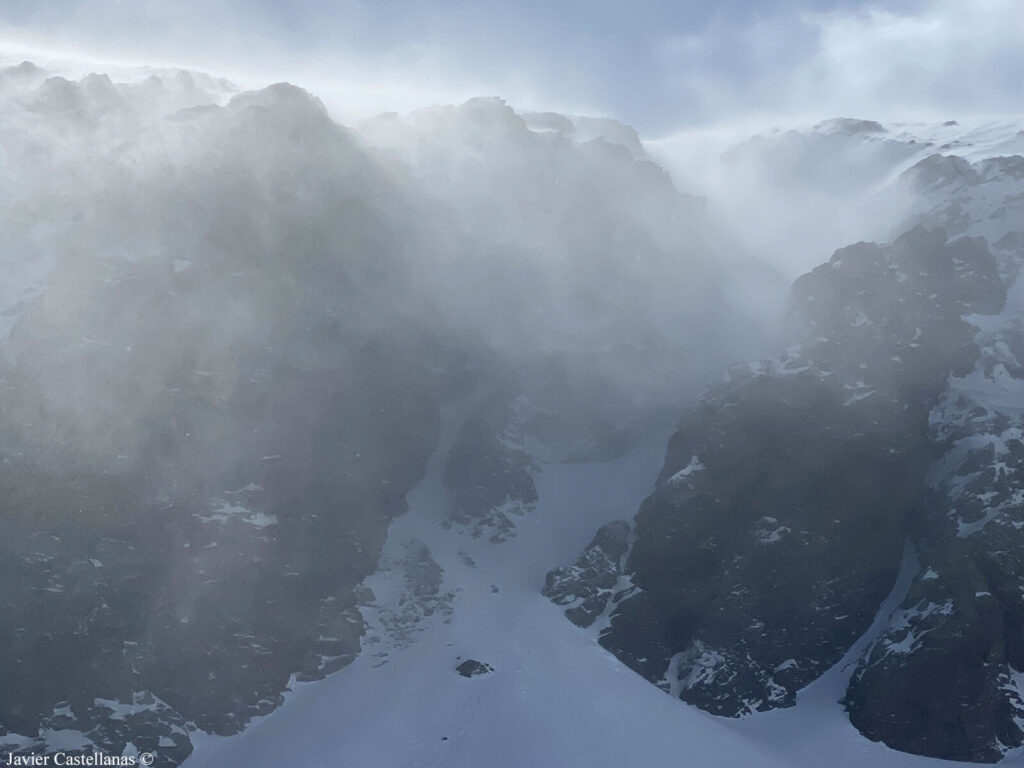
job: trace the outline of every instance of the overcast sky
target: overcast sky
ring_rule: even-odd
[[[312,89],[344,116],[457,101],[476,95],[501,95],[518,107],[607,114],[631,124],[649,139],[685,128],[772,119],[848,116],[889,119],[1024,112],[1024,0],[734,0],[665,2],[581,0],[447,0],[1,0],[0,5],[0,52],[67,51],[101,60],[181,64],[222,73],[248,84],[287,79]]]

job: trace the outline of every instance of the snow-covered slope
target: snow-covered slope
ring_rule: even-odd
[[[442,444],[429,461],[426,476],[410,495],[410,511],[391,525],[380,571],[364,581],[375,597],[361,608],[369,629],[361,656],[351,665],[319,683],[294,683],[284,705],[237,736],[198,738],[187,768],[241,765],[256,768],[295,764],[326,768],[339,765],[454,768],[494,765],[521,768],[549,765],[568,768],[675,767],[682,762],[723,768],[863,768],[922,768],[955,764],[897,753],[858,735],[838,703],[858,652],[883,625],[882,621],[830,672],[799,694],[797,707],[736,721],[710,716],[652,687],[594,642],[594,632],[573,626],[539,591],[546,570],[570,557],[586,543],[595,525],[628,514],[652,488],[667,430],[653,428],[634,451],[612,462],[567,465],[545,460],[542,448],[532,446],[539,461],[537,509],[518,522],[518,536],[500,545],[469,537],[465,528],[443,525],[451,502],[441,483],[443,459],[467,410],[450,406],[443,417]],[[882,616],[900,600],[918,564],[910,551],[892,596],[881,609]],[[490,665],[494,671],[469,678],[456,673],[456,666],[469,658]],[[427,551],[441,578],[424,577],[421,554]]]
[[[752,137],[738,130],[684,132],[645,143],[649,153],[668,169],[683,190],[699,190],[708,197],[710,210],[724,225],[764,259],[794,278],[837,249],[857,240],[891,241],[905,230],[906,219],[952,202],[949,188],[922,196],[919,191],[898,183],[900,175],[931,156],[958,157],[969,164],[1024,153],[1024,117],[1001,117],[952,120],[941,123],[893,123],[884,125],[870,120],[834,119],[811,125],[768,130]]]

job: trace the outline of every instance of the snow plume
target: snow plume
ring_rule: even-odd
[[[753,355],[767,325],[734,298],[741,280],[781,290],[773,274],[714,231],[699,199],[679,193],[628,127],[606,120],[518,112],[492,98],[346,127],[309,91],[284,83],[246,91],[223,79],[174,69],[64,77],[26,61],[0,70],[0,218],[8,246],[0,257],[0,484],[17,490],[0,557],[19,565],[2,576],[10,623],[60,643],[54,652],[87,676],[62,728],[104,735],[105,749],[126,750],[125,734],[93,700],[118,701],[148,691],[170,706],[131,739],[135,748],[170,740],[179,763],[191,748],[184,724],[227,735],[276,707],[290,675],[314,680],[351,662],[360,650],[365,625],[356,605],[359,582],[378,567],[389,524],[402,512],[436,442],[441,404],[483,392],[457,456],[468,456],[464,498],[531,501],[534,464],[519,446],[540,439],[558,458],[625,455],[658,409],[675,408],[728,361]],[[0,710],[28,713],[12,728],[28,740],[67,697],[68,672],[10,636],[0,642],[14,675],[0,694]],[[409,568],[432,573],[428,558],[408,553]],[[508,487],[480,489],[504,466]],[[442,591],[422,612],[443,610]]]
[[[314,97],[292,86],[279,85],[257,92],[235,94],[228,83],[181,70],[120,85],[97,73],[72,82],[26,63],[3,70],[3,215],[10,245],[5,255],[8,384],[13,390],[9,413],[30,441],[106,458],[140,455],[143,424],[169,419],[176,392],[202,390],[208,400],[228,399],[237,389],[245,355],[301,321],[303,303],[310,315],[338,310],[343,288],[348,311],[358,316],[357,302],[378,302],[383,271],[402,273],[403,235],[384,221],[399,194]],[[187,405],[176,418],[180,432],[197,436],[205,427],[191,422]],[[299,362],[312,351],[293,345],[288,354]]]
[[[765,343],[770,304],[782,295],[780,276],[745,251],[707,216],[704,199],[678,191],[665,171],[648,156],[634,130],[613,120],[517,111],[499,98],[476,98],[460,106],[424,109],[404,116],[386,114],[358,125],[361,135],[397,174],[407,174],[421,194],[432,236],[441,246],[424,277],[424,286],[442,298],[438,304],[447,323],[479,332],[504,355],[529,369],[539,357],[560,362],[577,392],[596,371],[611,389],[628,390],[630,399],[666,404],[713,366]],[[744,300],[755,283],[766,298],[758,305]],[[550,370],[538,370],[536,376],[551,376]]]
[[[764,122],[744,122],[726,127],[687,130],[647,144],[650,154],[666,166],[682,189],[701,189],[708,197],[709,214],[762,259],[792,279],[820,263],[824,255],[857,240],[891,241],[919,222],[910,220],[927,201],[926,190],[903,183],[901,176],[932,155],[955,156],[974,162],[1024,152],[1019,117],[968,118],[959,117],[935,122],[885,122],[851,117],[826,119],[780,129]]]
[[[4,180],[0,189],[11,239],[4,290],[7,359],[21,369],[35,365],[36,398],[19,398],[22,423],[45,431],[38,410],[57,409],[59,437],[91,453],[127,453],[121,430],[146,422],[145,413],[167,406],[157,395],[181,365],[215,397],[229,397],[237,385],[239,345],[254,345],[286,316],[298,326],[301,307],[334,315],[347,327],[380,334],[404,316],[443,336],[468,334],[527,378],[552,380],[620,410],[670,404],[727,363],[752,355],[763,341],[761,316],[737,298],[737,286],[756,284],[777,298],[783,286],[773,272],[742,251],[708,219],[701,199],[678,192],[665,172],[647,157],[634,131],[613,121],[516,112],[499,99],[475,99],[461,105],[379,117],[351,130],[336,123],[316,96],[286,83],[244,93],[225,80],[185,71],[157,70],[117,82],[99,73],[68,80],[25,62],[2,70]],[[43,374],[62,354],[87,367],[65,376]],[[160,302],[187,292],[193,296],[171,309]],[[314,355],[299,344],[289,355]],[[74,354],[89,345],[97,355]]]

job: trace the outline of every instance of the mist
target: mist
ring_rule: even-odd
[[[30,557],[41,535],[63,542],[72,513],[75,541],[9,578],[13,621],[30,622],[41,583],[67,626],[46,646],[13,638],[5,653],[19,660],[6,695],[16,734],[52,721],[59,698],[104,730],[94,699],[121,701],[152,691],[169,760],[188,753],[185,723],[226,735],[277,704],[291,674],[316,680],[357,654],[363,627],[354,587],[375,568],[387,530],[436,447],[441,409],[464,396],[475,404],[444,478],[457,500],[450,514],[493,540],[515,534],[509,504],[525,515],[537,497],[525,445],[539,439],[565,461],[612,459],[630,450],[656,419],[670,419],[728,364],[769,348],[771,319],[742,298],[754,285],[781,297],[782,279],[710,222],[702,199],[682,193],[647,155],[635,131],[612,120],[519,112],[495,97],[341,126],[315,95],[285,82],[246,92],[223,78],[180,70],[153,70],[123,81],[95,73],[71,80],[24,61],[0,72],[6,232],[3,433],[5,483],[22,497],[5,545],[13,559]],[[91,669],[87,684],[68,687],[66,671],[45,667],[53,652]]]
[[[1008,2],[868,5],[844,0],[793,0],[758,12],[741,2],[676,10],[560,7],[413,9],[382,20],[359,3],[300,3],[291,16],[264,2],[140,10],[112,3],[13,4],[0,26],[0,490],[5,501],[0,553],[0,746],[20,754],[150,755],[159,766],[270,765],[295,755],[327,765],[351,753],[396,765],[674,764],[684,747],[731,764],[821,765],[841,743],[842,760],[863,759],[867,735],[882,766],[1001,760],[1022,744],[1019,567],[1000,556],[1020,543],[1020,321],[1024,133],[1007,72],[1021,58]],[[932,651],[970,685],[944,687],[925,714],[899,697],[930,694]],[[946,740],[943,723],[968,708],[972,726]],[[955,643],[966,636],[985,646],[984,665]],[[960,690],[984,691],[982,706],[965,707]],[[1000,611],[975,611],[978,595],[1000,601]]]

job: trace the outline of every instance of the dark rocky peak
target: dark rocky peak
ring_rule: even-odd
[[[1000,310],[1007,294],[995,260],[982,239],[963,238],[947,244],[944,230],[916,227],[888,246],[862,243],[838,250],[829,261],[796,281],[791,292],[788,323],[799,346],[799,356],[847,380],[862,380],[895,393],[908,394],[908,388],[926,387],[937,395],[951,369],[963,372],[974,361],[969,348],[974,331],[960,317],[968,313],[994,314]]]
[[[686,700],[716,714],[737,715],[793,704],[797,691],[834,664],[867,629],[902,565],[904,542],[926,493],[926,476],[936,452],[929,435],[929,416],[951,373],[968,373],[977,357],[973,328],[960,318],[966,312],[997,312],[1006,294],[983,240],[946,241],[945,232],[916,229],[890,245],[863,243],[838,251],[830,261],[797,280],[792,292],[788,353],[780,358],[736,368],[681,418],[654,493],[643,504],[635,522],[635,540],[622,576],[626,581],[600,641],[640,674]],[[574,611],[573,621],[589,620],[587,601],[602,595],[593,561],[601,548],[591,546],[574,566],[550,574],[547,592]]]
[[[625,148],[633,159],[643,159],[647,157],[637,132],[633,127],[610,118],[579,116],[570,118],[573,122],[578,140],[590,140],[599,138],[608,143]]]
[[[493,667],[487,663],[472,659],[467,659],[459,664],[455,669],[461,676],[469,678],[488,674],[493,672]]]
[[[1007,180],[1018,182],[1024,181],[1024,156],[1018,155],[1009,155],[985,159],[977,163],[978,172],[984,182]]]
[[[520,127],[525,125],[524,121],[503,98],[491,96],[493,97],[473,97],[457,107],[457,112],[462,119],[475,123],[503,125]]]
[[[269,155],[284,151],[290,156],[288,162],[309,166],[313,155],[325,149],[325,145],[346,135],[346,130],[333,122],[318,99],[302,89],[286,83],[280,83],[260,90],[243,92],[231,98],[226,107],[233,119],[217,126],[225,126],[236,135],[229,140],[228,150],[244,161],[245,152],[256,152],[259,157],[262,153],[254,145],[264,144]]]
[[[602,142],[625,150],[632,159],[645,159],[647,155],[640,140],[639,134],[633,127],[610,118],[568,115],[550,112],[524,112],[522,117],[527,127],[536,132],[547,132],[572,139],[582,143],[598,139]]]
[[[309,115],[326,116],[327,112],[321,100],[302,88],[286,82],[280,82],[255,91],[247,91],[234,96],[229,103],[231,107],[240,110],[250,108],[263,108],[289,110]]]
[[[903,211],[898,222],[891,230],[894,234],[906,231],[918,225],[943,227],[952,238],[965,236],[985,238],[997,259],[1001,277],[1008,286],[1014,282],[1024,256],[1024,249],[1013,247],[1014,233],[1024,232],[1024,205],[1022,201],[1021,180],[1024,176],[1024,159],[1020,155],[998,154],[969,163],[961,157],[933,155],[921,161],[898,177],[892,184],[879,194],[896,209]]]
[[[211,75],[204,72],[176,69],[173,75],[174,79],[183,87],[195,87],[207,90],[215,90],[227,92],[235,92],[239,89],[233,82],[225,78]]]
[[[910,183],[912,187],[920,191],[935,187],[956,183],[965,183],[971,186],[979,181],[979,174],[968,161],[957,155],[932,154],[918,162],[900,175],[900,180]]]
[[[1005,300],[1005,289],[1000,281],[995,261],[982,238],[962,238],[948,243],[944,229],[917,226],[899,237],[892,245],[860,243],[836,251],[830,260],[797,280],[791,291],[790,312],[800,314],[804,335],[799,341],[808,342],[823,329],[837,330],[865,328],[869,322],[886,324],[887,330],[900,331],[890,323],[897,316],[925,313],[935,317],[969,313],[996,314]],[[850,321],[835,309],[864,311],[867,316]]]
[[[0,693],[0,727],[33,737],[67,701],[74,715],[59,726],[91,734],[98,750],[119,755],[128,740],[145,750],[170,737],[182,748],[164,762],[178,765],[190,749],[184,723],[227,734],[277,706],[292,674],[318,677],[354,657],[362,629],[352,589],[376,567],[389,521],[404,510],[406,492],[420,477],[437,435],[438,370],[446,368],[446,353],[437,354],[435,326],[405,320],[408,304],[387,293],[407,274],[390,256],[413,250],[388,184],[312,97],[290,86],[271,87],[207,112],[212,119],[167,124],[160,117],[169,102],[157,100],[138,113],[154,120],[139,134],[113,111],[100,132],[76,118],[120,91],[105,77],[77,82],[52,77],[37,92],[39,110],[28,116],[14,98],[3,118],[43,149],[22,153],[45,183],[44,198],[25,197],[36,222],[60,234],[52,265],[18,308],[4,352],[0,479],[9,513],[0,555],[7,621],[33,629],[20,636],[0,632],[0,654],[8,660]],[[148,715],[159,722],[143,734],[95,699],[126,705],[151,696],[167,704]],[[32,559],[42,540],[53,542],[47,561]],[[133,110],[146,94],[127,90]]]
[[[868,194],[891,175],[895,168],[921,152],[921,145],[915,141],[892,135],[874,121],[839,119],[822,122],[810,129],[777,131],[754,137],[730,148],[721,155],[729,171],[747,174],[757,182],[778,185],[805,193],[812,189],[827,195],[838,195],[844,197],[842,204],[849,204],[848,194]]]
[[[0,83],[19,83],[27,81],[36,81],[44,79],[48,73],[46,70],[38,66],[30,61],[26,60],[16,65],[12,65],[0,68]]]
[[[878,134],[887,132],[881,123],[870,120],[841,117],[825,120],[815,125],[813,130],[823,133],[866,134]]]
[[[129,109],[128,105],[116,86],[106,74],[90,74],[78,81],[71,81],[59,76],[47,78],[28,98],[30,109],[49,117],[59,117],[76,120],[96,120],[110,113]]]
[[[523,118],[500,97],[475,97],[459,105],[429,107],[414,111],[408,115],[408,122],[421,131],[436,131],[440,129],[453,132],[449,138],[459,138],[480,141],[493,141],[503,137],[506,141],[510,136],[525,137],[529,132]]]
[[[12,77],[37,76],[46,74],[46,70],[27,60],[23,60],[20,64],[7,66],[0,69],[0,75]]]
[[[84,94],[96,104],[113,106],[123,104],[124,100],[117,87],[107,74],[90,73],[80,80],[80,86]]]
[[[548,573],[542,593],[558,605],[565,606],[565,614],[575,625],[589,627],[605,610],[609,600],[623,595],[616,592],[622,573],[623,560],[628,550],[631,527],[627,521],[618,520],[602,526],[577,560],[572,565],[556,569]]]
[[[143,79],[123,83],[118,86],[126,98],[133,99],[153,113],[180,119],[191,112],[195,114],[206,108],[220,103],[237,90],[232,84],[200,73],[183,70],[156,71]]]
[[[31,106],[38,111],[46,110],[51,111],[70,111],[80,108],[80,92],[75,83],[61,76],[55,76],[46,79],[35,93]]]
[[[966,376],[953,378],[930,414],[931,438],[938,458],[930,468],[921,516],[915,525],[921,565],[902,604],[889,618],[885,631],[860,659],[846,699],[852,722],[867,736],[906,751],[950,759],[995,762],[1024,743],[1024,566],[1020,554],[1024,549],[1024,365],[1024,318],[1018,315],[977,335],[981,352],[976,368]]]
[[[487,535],[492,543],[499,543],[515,535],[515,518],[533,511],[538,497],[532,473],[538,467],[524,448],[524,439],[515,400],[509,390],[501,389],[483,398],[466,420],[446,458],[443,481],[453,498],[450,521],[468,527],[474,537]]]

